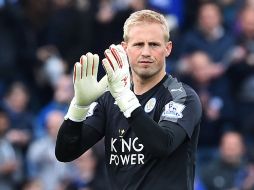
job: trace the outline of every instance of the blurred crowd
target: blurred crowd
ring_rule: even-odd
[[[107,180],[104,167],[103,142],[100,142],[77,160],[66,164],[58,162],[55,158],[54,152],[56,135],[73,96],[72,71],[74,63],[78,61],[81,55],[88,52],[97,53],[102,59],[104,50],[112,43],[116,44],[122,41],[123,25],[126,18],[134,11],[144,9],[151,9],[160,12],[166,16],[171,29],[171,39],[173,43],[173,52],[167,60],[167,72],[175,76],[195,89],[201,100],[203,107],[203,116],[201,126],[197,159],[195,190],[254,190],[254,11],[254,0],[93,0],[0,0],[0,179],[0,190],[107,190]],[[105,74],[100,65],[98,79]]]

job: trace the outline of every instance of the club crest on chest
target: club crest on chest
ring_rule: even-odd
[[[151,98],[146,104],[144,108],[145,112],[147,113],[151,112],[154,108],[156,104],[156,99],[155,98]]]

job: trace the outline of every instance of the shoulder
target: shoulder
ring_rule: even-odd
[[[193,132],[195,128],[200,122],[200,121],[202,114],[202,107],[198,96],[194,90],[189,86],[181,82],[180,82],[175,78],[171,77],[171,79],[169,76],[168,80],[165,81],[164,86],[168,92],[169,93],[171,94],[171,97],[165,105],[162,113],[160,119],[162,121],[170,121],[176,123],[177,123],[185,129],[189,137],[191,137]]]
[[[186,99],[188,97],[193,97],[199,99],[197,94],[192,87],[188,86],[187,84],[183,83],[180,81],[178,81],[178,79],[171,76],[169,76],[167,80],[165,80],[163,84],[165,88],[171,95],[173,100]]]
[[[41,138],[36,140],[32,142],[28,150],[28,155],[34,154],[36,153],[43,152],[48,148],[50,143],[49,142],[49,138],[47,137],[43,137]]]
[[[31,143],[31,147],[33,147],[33,149],[40,149],[49,145],[51,141],[50,138],[51,137],[46,136],[44,137],[42,137],[36,140]]]
[[[171,103],[178,105],[182,105],[182,107],[189,107],[185,109],[190,111],[187,112],[191,113],[194,112],[199,114],[197,115],[201,115],[202,109],[202,107],[200,99],[194,89],[186,84],[179,81],[175,78],[169,76],[169,77],[164,83],[164,87],[165,87],[172,98]]]

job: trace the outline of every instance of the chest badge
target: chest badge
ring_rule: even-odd
[[[151,112],[154,108],[156,104],[156,99],[155,98],[151,98],[146,104],[144,109],[146,113],[147,113]]]

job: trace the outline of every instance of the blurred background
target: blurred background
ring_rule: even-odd
[[[167,60],[167,72],[193,87],[199,95],[203,106],[203,111],[197,159],[195,190],[254,190],[254,0],[215,0],[211,1],[203,0],[0,0],[0,190],[107,190],[107,180],[104,167],[103,142],[99,143],[78,159],[68,164],[60,163],[55,159],[54,152],[56,135],[73,96],[72,75],[72,69],[75,62],[79,61],[80,56],[89,52],[97,53],[102,59],[104,50],[112,43],[118,43],[122,41],[123,25],[126,18],[134,11],[144,9],[150,9],[155,10],[165,15],[171,28],[171,39],[173,43],[173,52]],[[99,79],[105,74],[100,66],[99,71]]]

